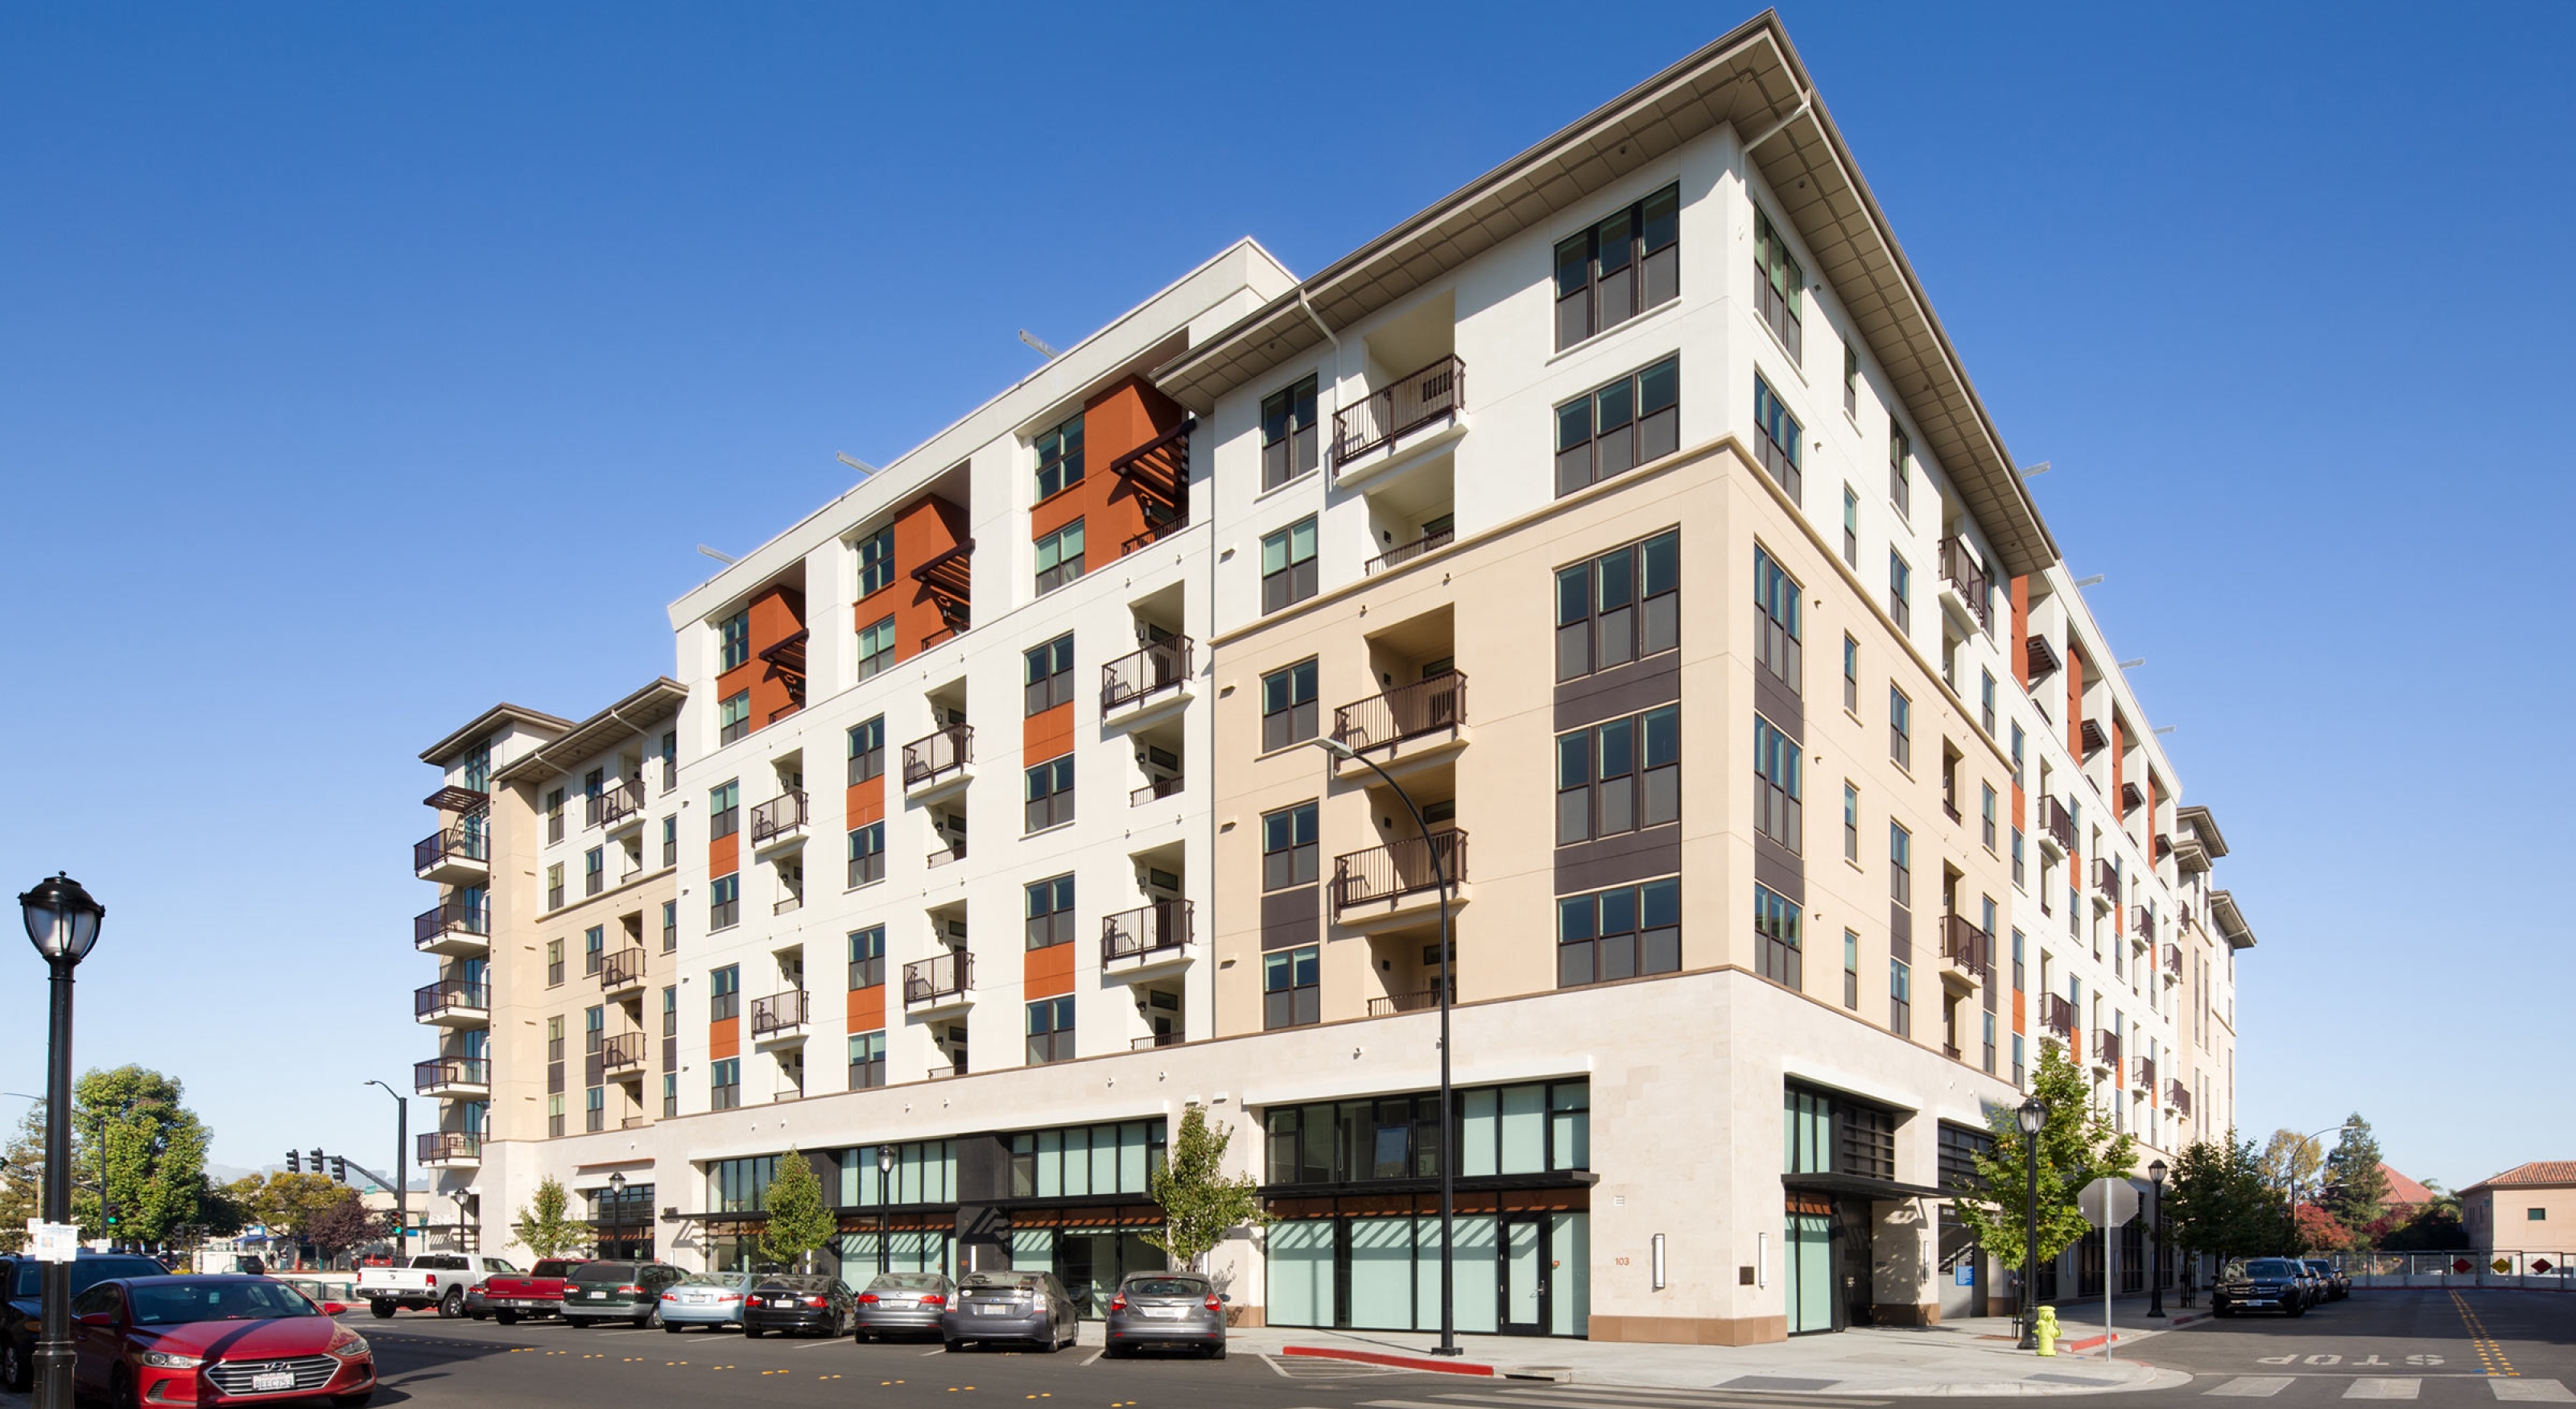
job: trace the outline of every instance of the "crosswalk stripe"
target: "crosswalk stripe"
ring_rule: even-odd
[[[2560,1403],[2576,1402],[2576,1392],[2556,1378],[2497,1378],[2488,1380],[2494,1398],[2498,1401]]]
[[[1519,1406],[1523,1409],[1633,1409],[1637,1403],[1624,1386],[1594,1390],[1573,1389],[1540,1390],[1532,1389],[1510,1390],[1493,1393],[1442,1393],[1438,1397],[1454,1405],[1465,1404]],[[1689,1398],[1662,1398],[1651,1402],[1679,1409],[1779,1409],[1790,1400],[1783,1398],[1753,1398],[1737,1394],[1709,1393]]]
[[[1593,1387],[1575,1383],[1510,1389],[1504,1393],[1541,1398],[1560,1395],[1591,1396],[1602,1402],[1635,1406],[1641,1398],[1658,1405],[1686,1406],[1716,1404],[1749,1404],[1811,1406],[1815,1409],[1876,1409],[1891,1401],[1844,1394],[1797,1392],[1773,1392],[1751,1389],[1687,1389],[1637,1386]]]
[[[1425,1401],[1403,1400],[1389,1400],[1362,1401],[1359,1409],[1454,1409],[1454,1406]]]
[[[2204,1396],[2261,1397],[2273,1397],[2293,1382],[2293,1376],[2237,1376],[2204,1392]]]
[[[2422,1381],[2416,1377],[2358,1377],[2348,1385],[2342,1397],[2346,1399],[2387,1400],[2413,1400],[2419,1398]]]

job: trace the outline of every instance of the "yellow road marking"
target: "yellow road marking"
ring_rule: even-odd
[[[2485,1327],[2482,1320],[2459,1291],[2451,1290],[2448,1294],[2472,1340],[2472,1346],[2479,1358],[2486,1374],[2492,1377],[2519,1377],[2519,1371],[2512,1366],[2501,1345]]]

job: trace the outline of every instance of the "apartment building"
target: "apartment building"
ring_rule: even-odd
[[[676,675],[647,836],[673,839],[668,920],[643,989],[664,1045],[633,1086],[596,1067],[598,1123],[490,1125],[467,1186],[493,1239],[543,1176],[617,1205],[601,1237],[698,1266],[747,1262],[768,1182],[792,1151],[838,1192],[845,1268],[1047,1267],[1092,1302],[1121,1271],[1154,1265],[1149,1172],[1188,1107],[1226,1126],[1273,1219],[1210,1255],[1246,1321],[1395,1330],[1437,1325],[1441,933],[1451,938],[1456,1314],[1461,1330],[1727,1343],[1973,1312],[1993,1277],[1945,1216],[1995,1109],[2016,1103],[2038,997],[2080,969],[2087,1000],[2145,982],[2098,1018],[2195,1085],[2232,1069],[2232,1042],[2179,1023],[2194,1008],[2125,954],[2106,988],[2088,944],[2040,936],[2024,801],[2148,789],[2133,818],[2084,798],[2125,878],[2155,873],[2156,934],[2180,945],[2243,932],[2205,866],[2223,847],[2116,682],[2075,698],[2124,751],[2032,743],[2059,696],[2029,661],[2041,637],[2109,661],[2018,473],[1775,17],[1761,16],[1301,282],[1247,240],[1222,253],[671,605]],[[624,746],[557,721],[500,768],[530,826]],[[2162,1130],[2161,1088],[2112,1069],[2103,1099]],[[539,1104],[532,1065],[500,1064],[495,1105]],[[2197,993],[2232,1025],[2232,946]],[[520,884],[546,890],[552,853],[531,839]]]

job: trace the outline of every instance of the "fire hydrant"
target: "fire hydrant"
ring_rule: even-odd
[[[2054,1306],[2043,1305],[2037,1309],[2034,1330],[2038,1356],[2051,1357],[2056,1356],[2055,1344],[2061,1335]]]

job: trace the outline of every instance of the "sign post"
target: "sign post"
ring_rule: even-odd
[[[2112,1309],[2112,1300],[2116,1269],[2116,1243],[2111,1234],[2112,1230],[2125,1225],[2137,1215],[2140,1198],[2135,1187],[2125,1179],[2106,1176],[2090,1182],[2079,1194],[2079,1207],[2088,1222],[2102,1231],[2105,1256],[2104,1283],[2105,1336],[2103,1346],[2105,1363],[2114,1360],[2115,1332]]]

